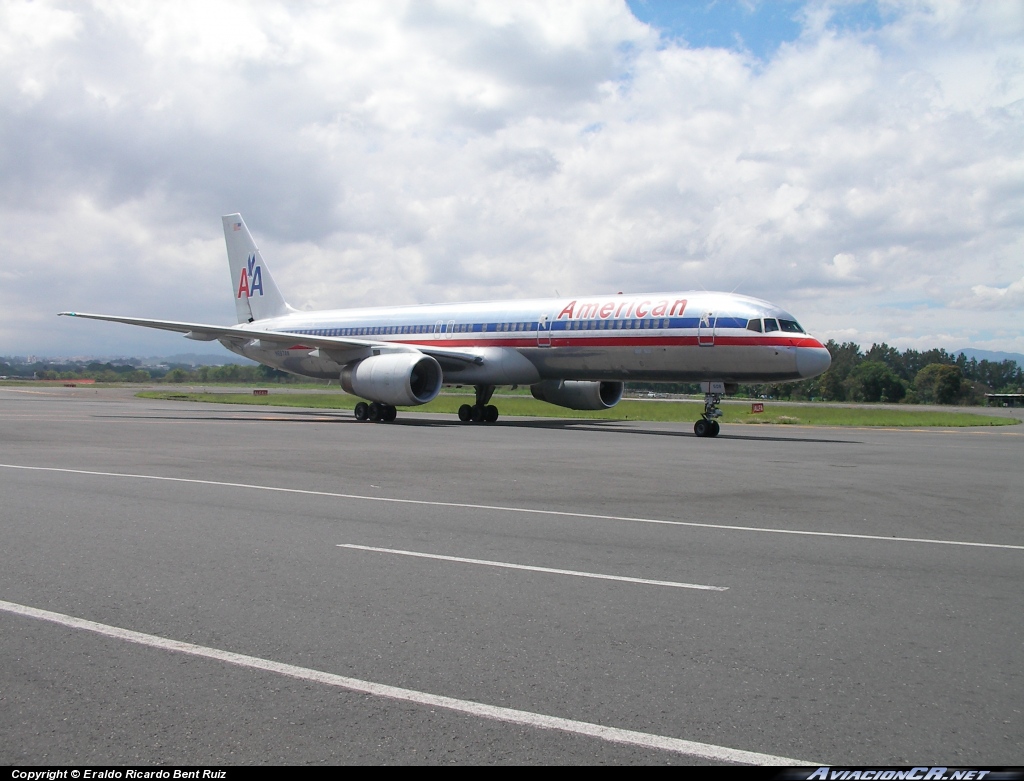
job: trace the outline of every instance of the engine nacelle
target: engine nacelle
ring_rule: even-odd
[[[396,406],[411,406],[424,404],[433,400],[440,391],[443,379],[441,367],[433,357],[418,353],[387,353],[370,357],[343,368],[340,377],[341,385],[346,392],[371,401]]]
[[[597,410],[608,409],[614,406],[621,400],[625,383],[608,381],[566,381],[550,380],[531,385],[531,393],[536,399],[574,410]]]

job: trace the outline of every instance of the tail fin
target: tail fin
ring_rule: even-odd
[[[243,323],[283,315],[295,310],[287,304],[273,280],[272,276],[240,214],[230,214],[222,218],[238,322]]]

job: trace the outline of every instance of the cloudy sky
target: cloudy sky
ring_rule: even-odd
[[[166,3],[0,0],[0,355],[167,354],[207,347],[171,334],[54,317],[63,309],[225,323],[234,321],[220,215],[241,211],[291,304],[306,308],[688,289],[735,290],[783,305],[821,338],[910,347],[980,348],[1024,352],[1024,4],[1017,0],[973,2],[657,2],[653,0],[298,2],[197,0]]]

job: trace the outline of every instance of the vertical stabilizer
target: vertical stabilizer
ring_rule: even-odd
[[[273,280],[272,276],[240,214],[230,214],[222,217],[232,283],[232,293],[234,297],[238,322],[241,323],[284,315],[294,310],[287,304]]]

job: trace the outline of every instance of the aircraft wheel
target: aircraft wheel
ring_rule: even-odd
[[[713,437],[717,437],[719,434],[721,429],[720,424],[716,421],[712,421],[709,436]]]
[[[385,422],[393,422],[397,417],[397,410],[394,406],[386,405],[383,412],[382,419]]]
[[[709,435],[710,427],[708,421],[702,418],[694,423],[694,432],[697,437],[705,437]]]
[[[496,422],[499,416],[499,412],[496,406],[492,405],[488,405],[484,407],[483,418],[486,422]]]
[[[483,408],[479,405],[473,405],[471,408],[471,421],[475,423],[483,420],[484,412]]]
[[[459,420],[463,422],[468,422],[471,420],[472,410],[471,406],[467,404],[464,404],[459,407],[458,414]]]
[[[368,406],[368,420],[375,422],[381,422],[383,415],[383,405],[373,402]]]
[[[364,402],[358,402],[355,406],[354,411],[354,415],[357,421],[366,421],[368,418],[368,413],[369,405]]]

